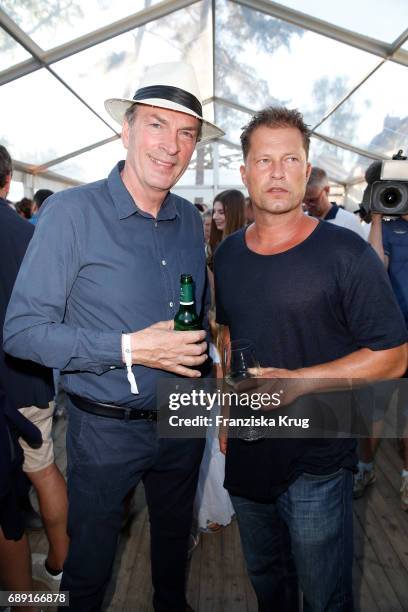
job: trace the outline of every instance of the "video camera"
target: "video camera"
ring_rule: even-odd
[[[397,154],[393,156],[392,160],[380,162],[376,162],[369,167],[366,173],[366,177],[368,184],[363,197],[362,208],[369,212],[378,213],[389,216],[396,216],[408,214],[408,161],[401,148]]]

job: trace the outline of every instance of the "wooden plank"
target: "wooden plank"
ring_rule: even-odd
[[[147,510],[146,508],[143,524],[141,530],[141,536],[137,548],[133,566],[130,570],[129,582],[129,586],[126,597],[126,601],[122,609],[127,612],[133,612],[137,611],[146,612],[153,612],[152,603],[153,591],[151,581],[150,556],[150,530]]]
[[[224,608],[232,611],[247,612],[247,595],[245,587],[247,579],[246,572],[244,566],[242,549],[236,523],[235,521],[225,528],[215,536],[220,536],[221,556],[221,562],[220,575],[222,583],[222,599],[217,609],[220,612],[222,611],[222,603],[224,603]]]
[[[192,553],[187,573],[187,586],[186,591],[187,601],[194,610],[198,610],[200,597],[201,581],[200,579],[201,575],[202,543],[202,536],[200,533],[199,538],[199,543]]]
[[[366,537],[377,557],[391,585],[397,596],[403,610],[408,610],[407,567],[404,566],[389,539],[389,531],[384,529],[384,523],[381,519],[381,510],[379,517],[375,511],[375,499],[382,499],[378,491],[375,491],[376,497],[372,496],[373,503],[356,503],[354,506],[354,512],[363,528]]]
[[[353,567],[353,592],[354,596],[355,612],[378,612],[378,608],[371,593],[369,586],[363,575],[357,562],[354,562]]]
[[[110,612],[118,612],[126,609],[127,604],[128,592],[132,587],[131,582],[131,578],[133,570],[139,550],[142,544],[141,541],[145,536],[145,532],[147,528],[147,508],[145,508],[133,521],[129,531],[121,534],[116,554],[111,580],[105,597],[104,604]],[[151,602],[146,602],[146,606],[150,603]]]
[[[364,575],[360,566],[360,562],[364,557],[364,547],[365,535],[363,530],[359,529],[358,520],[357,516],[354,513],[353,518],[353,528],[354,550],[353,575],[353,584],[354,600],[357,611],[368,612],[372,609],[369,606],[374,600],[369,583]],[[378,607],[375,602],[373,610],[378,611]]]
[[[392,612],[403,611],[398,599],[378,558],[374,550],[370,541],[365,537],[364,526],[360,522],[359,518],[355,515],[354,527],[355,541],[355,559],[360,568],[363,575],[367,582],[378,607],[381,612]]]
[[[128,591],[133,587],[130,583],[133,570],[139,550],[148,527],[148,514],[144,492],[144,488],[141,483],[135,490],[129,506],[129,517],[127,525],[122,529],[117,549],[111,578],[104,601],[104,609],[110,612],[118,612],[127,609],[127,605]],[[146,610],[151,603],[150,600],[146,602]],[[150,564],[150,558],[145,561]]]
[[[258,610],[258,605],[256,596],[252,586],[248,578],[247,578],[245,582],[245,591],[247,599],[247,612],[257,612]]]
[[[202,558],[200,572],[200,596],[198,609],[208,612],[218,612],[219,606],[223,605],[223,597],[221,575],[223,568],[223,562],[220,543],[221,541],[221,532],[211,534],[202,534]]]
[[[392,468],[388,475],[395,488],[399,491],[401,479],[402,461],[397,450],[397,441],[394,439],[383,439],[380,443],[376,459],[377,463],[381,463],[383,461]]]
[[[199,610],[203,612],[255,612],[257,608],[256,599],[248,578],[242,551],[237,523],[233,521],[229,526],[214,534],[206,534],[202,535],[203,543],[201,557],[200,592]]]
[[[395,463],[391,459],[387,451],[381,448],[376,456],[375,467],[376,471],[380,470],[390,489],[389,499],[399,499],[399,491],[401,479],[400,473],[401,469],[396,468]]]
[[[243,554],[237,520],[235,520],[228,526],[229,534],[229,541],[225,543],[225,566],[226,572],[225,581],[227,593],[227,599],[231,604],[231,610],[234,610],[234,603],[244,597],[246,612],[252,612],[258,609],[256,597],[249,579],[247,573],[245,562]]]
[[[205,612],[247,612],[247,601],[242,570],[242,566],[239,562],[243,554],[239,548],[236,555],[237,532],[233,524],[213,534],[203,534],[202,554],[200,580],[200,595],[199,610]]]
[[[408,570],[408,560],[407,556],[408,540],[408,527],[407,514],[403,512],[400,506],[399,497],[391,486],[380,468],[376,468],[378,476],[377,481],[371,488],[370,495],[370,501],[374,511],[389,539],[393,544],[396,551],[401,553],[400,556],[404,561],[406,569]]]
[[[395,471],[385,455],[383,455],[376,468],[378,476],[377,482],[370,488],[374,490],[369,494],[374,496],[374,504],[379,506],[381,509],[383,520],[387,522],[390,535],[396,533],[401,542],[408,542],[408,515],[400,508],[400,496],[399,491],[400,477]],[[384,501],[377,501],[376,491],[380,493]]]

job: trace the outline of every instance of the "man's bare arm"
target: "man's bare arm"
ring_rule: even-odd
[[[346,356],[336,360],[314,366],[291,370],[269,367],[259,368],[256,373],[259,378],[294,378],[304,381],[309,381],[303,389],[303,393],[331,389],[334,381],[337,389],[343,384],[346,389],[352,381],[361,380],[368,381],[383,380],[401,377],[407,369],[407,345],[405,344],[393,348],[374,351],[367,348],[360,349]]]

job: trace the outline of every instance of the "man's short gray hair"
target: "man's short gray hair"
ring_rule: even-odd
[[[125,113],[124,118],[131,127],[133,124],[137,109],[138,105],[135,103],[128,107]]]
[[[308,182],[307,186],[310,187],[316,187],[314,186],[323,187],[329,184],[328,177],[326,171],[321,168],[317,167],[312,167],[311,173]]]

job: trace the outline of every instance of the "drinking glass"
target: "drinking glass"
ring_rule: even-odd
[[[259,368],[259,363],[255,355],[255,349],[253,343],[247,339],[238,339],[232,341],[224,347],[224,355],[223,366],[226,382],[231,386],[238,390],[250,389],[256,386],[256,380],[248,370],[252,368]]]
[[[223,369],[226,381],[235,391],[242,392],[248,391],[252,392],[258,385],[258,379],[248,370],[261,367],[260,366],[255,354],[255,349],[253,344],[250,340],[244,339],[232,340],[224,349],[223,354]],[[265,433],[261,427],[254,425],[246,425],[238,428],[235,436],[247,442],[252,442],[265,438]],[[246,412],[246,416],[250,416],[255,413],[249,408]]]

